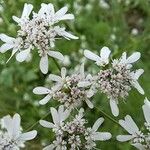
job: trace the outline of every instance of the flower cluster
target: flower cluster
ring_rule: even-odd
[[[64,59],[63,55],[59,52],[53,50],[53,49],[55,45],[55,40],[59,37],[63,37],[69,40],[72,39],[77,39],[79,38],[75,36],[68,32],[66,32],[64,27],[60,27],[57,23],[62,20],[70,20],[74,19],[74,15],[70,14],[66,14],[68,8],[66,7],[61,8],[59,11],[55,12],[54,7],[51,3],[49,4],[43,4],[45,3],[41,4],[41,8],[38,12],[38,13],[33,12],[32,14],[32,18],[30,17],[33,7],[31,4],[25,4],[21,18],[19,18],[15,16],[13,16],[13,20],[18,23],[20,30],[19,30],[16,38],[10,37],[4,34],[0,34],[0,39],[6,44],[3,44],[0,48],[0,52],[4,53],[5,52],[11,49],[12,49],[12,54],[8,61],[9,61],[12,56],[16,53],[17,53],[16,57],[17,61],[22,62],[26,60],[30,55],[32,50],[37,49],[40,57],[41,57],[40,64],[40,69],[45,75],[48,71],[48,56],[58,59],[62,61]]]
[[[31,140],[35,138],[37,134],[37,131],[34,130],[29,132],[23,133],[22,134],[22,130],[20,124],[21,119],[19,114],[15,114],[12,119],[9,115],[2,118],[1,121],[0,139],[0,149],[3,150],[19,150],[21,148],[25,147],[24,142],[25,144],[25,141]]]
[[[137,126],[131,117],[132,116],[127,115],[125,118],[125,120],[119,120],[119,124],[130,134],[128,135],[119,135],[117,136],[117,140],[123,142],[127,141],[131,141],[131,145],[132,145],[138,149],[141,150],[149,150],[150,148],[150,101],[147,100],[147,97],[145,100],[145,104],[142,106],[144,115],[146,122],[144,124],[146,128],[146,131],[141,131]]]
[[[82,64],[80,68],[80,71],[69,76],[66,75],[66,68],[63,67],[61,70],[61,76],[56,75],[52,74],[49,75],[49,79],[55,82],[56,82],[54,86],[53,85],[51,89],[44,87],[37,87],[33,89],[33,93],[38,94],[46,94],[46,98],[45,96],[41,101],[40,99],[40,104],[44,105],[45,104],[52,99],[59,101],[62,104],[67,108],[69,109],[73,109],[81,105],[81,104],[84,100],[90,108],[93,108],[93,105],[89,99],[93,96],[93,93],[91,89],[91,86],[87,88],[88,87],[79,87],[79,85],[77,84],[81,83],[79,82],[85,79],[89,81],[92,80],[92,76],[90,74],[86,76],[85,77],[84,68],[84,64]]]
[[[44,150],[50,150],[48,149],[54,150],[52,149],[67,150],[67,149],[74,150],[83,149],[90,150],[95,148],[96,146],[96,141],[103,141],[108,140],[111,138],[111,134],[107,132],[99,132],[97,131],[101,124],[102,124],[104,120],[103,118],[99,118],[94,124],[92,128],[91,127],[87,128],[86,126],[87,122],[88,121],[83,118],[84,116],[84,112],[83,108],[80,109],[78,114],[70,121],[65,120],[69,117],[70,111],[66,110],[64,110],[64,106],[62,104],[60,107],[59,105],[58,112],[55,108],[51,108],[51,112],[53,120],[54,123],[53,123],[43,120],[40,121],[40,124],[44,127],[52,129],[56,136],[54,141],[49,145],[44,148]]]
[[[111,64],[109,61],[109,57],[111,52],[108,47],[103,47],[100,52],[100,56],[99,56],[88,50],[85,50],[84,53],[85,57],[94,61],[97,65],[101,67],[99,72],[96,75],[95,74],[91,83],[89,83],[89,81],[84,80],[80,82],[80,86],[87,86],[91,85],[96,87],[92,89],[96,89],[97,90],[93,91],[95,94],[95,91],[100,91],[101,93],[105,93],[110,101],[111,110],[114,116],[118,116],[119,114],[119,110],[117,105],[119,100],[120,99],[121,99],[125,100],[129,93],[129,92],[133,86],[134,87],[142,94],[144,94],[144,92],[142,88],[138,83],[138,79],[140,76],[144,71],[143,69],[133,70],[132,68],[132,64],[137,61],[140,57],[140,53],[138,52],[134,52],[131,56],[127,58],[127,55],[125,51],[122,55],[121,58],[112,60]]]

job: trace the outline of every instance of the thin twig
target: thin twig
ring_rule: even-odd
[[[61,70],[61,68],[57,61],[53,58],[52,58],[54,62],[59,70],[60,72]]]
[[[99,111],[101,113],[110,120],[116,124],[120,126],[120,124],[114,119],[109,115],[102,110],[102,109],[95,107],[97,111]]]

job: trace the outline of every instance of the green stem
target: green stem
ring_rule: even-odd
[[[116,124],[120,126],[120,124],[114,119],[109,115],[102,110],[102,109],[95,107],[97,111],[98,111],[102,114],[107,118]]]
[[[52,58],[54,62],[59,70],[60,72],[61,70],[61,68],[57,61],[53,58]]]
[[[50,113],[50,110],[46,115],[41,118],[39,118],[41,119],[36,122],[30,127],[25,131],[30,131],[31,130],[36,126],[38,125],[40,120],[42,120],[47,117]]]

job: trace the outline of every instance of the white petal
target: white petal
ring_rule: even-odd
[[[134,81],[131,83],[133,87],[137,89],[140,94],[144,95],[145,93],[143,89],[138,82],[139,81]]]
[[[103,141],[108,140],[112,137],[110,133],[108,132],[98,132],[93,136],[95,137],[93,137],[96,142],[98,140]]]
[[[108,60],[109,56],[111,52],[109,48],[104,46],[101,50],[100,53],[100,57],[105,60]]]
[[[46,96],[41,100],[39,102],[40,105],[46,105],[44,104],[48,103],[48,100],[49,102],[52,97],[53,96],[49,94]]]
[[[4,53],[9,50],[13,48],[15,45],[11,44],[8,44],[7,43],[3,44],[0,48],[0,52],[3,53]]]
[[[138,59],[139,61],[139,59],[141,56],[140,52],[134,52],[131,56],[127,58],[127,63],[130,63],[128,64],[136,62]]]
[[[145,104],[142,106],[145,119],[147,123],[150,123],[150,105],[148,104],[149,105]]]
[[[144,73],[144,70],[143,69],[140,69],[136,70],[136,71],[134,75],[135,79],[138,80],[140,76]]]
[[[48,56],[46,55],[44,56],[42,56],[40,62],[40,69],[43,74],[47,74],[48,72]]]
[[[110,100],[110,105],[112,113],[116,118],[119,114],[119,108],[118,108],[116,100]]]
[[[18,137],[19,137],[20,131],[20,125],[21,119],[19,114],[15,114],[13,117],[13,121],[12,124],[13,122],[12,126],[13,130],[12,132],[12,136],[14,139]]]
[[[94,107],[92,102],[88,99],[85,100],[85,101],[88,106],[88,107],[92,109]]]
[[[73,34],[70,33],[65,31],[61,31],[61,36],[62,36],[68,40],[73,39],[78,39],[78,37],[73,35]]]
[[[94,131],[97,131],[98,129],[104,121],[104,118],[100,117],[102,118],[97,119],[92,128]]]
[[[66,75],[66,69],[67,68],[63,67],[61,69],[61,75],[62,79],[65,79]]]
[[[125,117],[125,121],[123,120],[119,120],[119,124],[129,133],[132,134],[138,133],[139,131],[139,130],[132,118],[128,115]]]
[[[62,79],[60,76],[52,74],[50,74],[49,77],[49,79],[53,81],[60,82]]]
[[[60,122],[58,113],[56,109],[52,107],[50,110],[51,110],[51,114],[52,114],[53,121],[55,124],[59,124],[59,122]]]
[[[125,120],[126,122],[130,127],[133,131],[134,132],[138,132],[139,130],[139,129],[136,124],[131,117],[132,116],[126,115]]]
[[[80,67],[80,74],[83,80],[85,78],[84,67],[84,63],[82,63]]]
[[[87,93],[87,97],[90,98],[94,95],[94,92],[91,88]]]
[[[49,88],[41,87],[37,87],[33,89],[33,93],[36,94],[41,95],[45,94],[49,94],[51,90],[47,89]]]
[[[64,60],[64,56],[59,52],[55,51],[50,51],[49,50],[48,55],[59,60],[63,61]]]
[[[118,141],[123,142],[131,140],[133,137],[132,135],[118,135],[116,138]]]
[[[2,118],[4,121],[4,127],[8,132],[9,136],[12,136],[12,128],[13,130],[12,123],[12,119],[10,115],[8,115]]]
[[[43,120],[41,120],[39,121],[40,125],[41,125],[46,128],[51,128],[49,129],[54,128],[54,124],[50,122]]]
[[[37,132],[38,131],[35,130],[31,131],[24,133],[20,135],[19,140],[24,141],[26,141],[31,140],[35,138],[37,134]]]
[[[143,145],[139,143],[134,143],[136,144],[130,144],[132,145],[138,149],[141,150],[146,150]]]
[[[15,40],[15,38],[13,38],[4,34],[0,34],[0,40],[2,40],[2,41],[10,44],[14,44],[13,43]]]
[[[66,6],[62,8],[56,12],[54,17],[56,18],[56,20],[62,19],[60,18],[63,17],[66,13],[68,10],[68,8]]]
[[[45,150],[54,150],[55,147],[57,147],[53,145],[55,144],[50,144],[52,145],[49,145],[42,149]]]
[[[91,85],[92,84],[88,81],[82,81],[78,83],[78,87],[87,87]]]
[[[99,61],[100,59],[100,57],[92,52],[88,50],[84,50],[84,56],[88,58],[89,59],[96,61]]]
[[[29,4],[26,4],[25,2],[23,11],[22,16],[21,18],[23,19],[24,17],[27,18],[28,18],[33,8],[33,5]]]
[[[15,22],[20,23],[20,18],[16,17],[17,16],[12,16],[12,18]]]
[[[59,20],[70,20],[74,19],[74,15],[72,14],[67,14],[59,18]]]
[[[20,52],[16,55],[16,60],[20,62],[22,62],[26,60],[30,53],[30,48],[27,49]]]

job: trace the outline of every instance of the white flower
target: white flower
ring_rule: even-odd
[[[118,100],[114,99],[111,98],[109,101],[112,114],[116,117],[119,115]]]
[[[49,100],[53,98],[53,99],[58,101],[62,104],[68,109],[73,109],[80,105],[84,100],[89,107],[89,108],[93,108],[94,107],[90,100],[88,99],[91,98],[94,94],[93,89],[89,88],[91,87],[86,87],[82,86],[83,87],[78,86],[78,83],[83,80],[85,79],[87,80],[86,82],[92,78],[90,75],[86,77],[85,78],[84,69],[84,64],[82,64],[80,68],[78,73],[74,73],[70,76],[67,76],[66,69],[65,67],[61,68],[61,74],[60,76],[52,74],[49,75],[49,79],[55,82],[55,85],[50,89],[43,87],[37,87],[33,89],[33,93],[36,94],[41,95],[45,94],[46,95],[41,101],[40,99],[40,104],[42,105],[46,104]],[[92,84],[90,82],[89,86]]]
[[[37,87],[33,89],[33,93],[39,95],[46,95],[43,99],[39,101],[39,104],[44,105],[47,103],[49,102],[47,101],[50,101],[53,95],[58,89],[56,86],[51,88],[52,89],[49,89],[45,87],[40,86],[38,87]]]
[[[120,60],[120,64],[121,64],[125,65],[124,64],[128,67],[126,68],[131,68],[133,63],[139,60],[141,56],[140,52],[135,52],[130,56],[127,58],[127,54],[125,51],[122,55],[121,59]]]
[[[88,50],[85,50],[84,52],[84,56],[87,57],[87,58],[92,60],[96,62],[95,63],[99,66],[104,66],[108,64],[109,62],[109,56],[111,52],[108,47],[103,47],[100,51],[100,56],[99,56]]]
[[[139,92],[140,94],[144,95],[144,93],[145,93],[143,89],[138,82],[139,77],[144,73],[144,70],[143,69],[139,69],[135,71],[133,71],[130,73],[132,81],[131,79],[131,82],[132,86],[136,88]]]
[[[61,61],[65,60],[64,59],[63,55],[59,52],[51,50],[53,49],[55,45],[55,40],[60,38],[58,37],[63,37],[67,39],[68,40],[73,39],[77,39],[79,38],[66,31],[64,27],[60,27],[58,24],[59,21],[64,20],[70,20],[74,19],[74,15],[72,14],[66,14],[68,10],[67,6],[60,9],[60,10],[55,13],[54,6],[50,3],[51,4],[47,4],[41,3],[41,9],[37,12],[39,13],[32,12],[33,6],[30,4],[25,4],[21,18],[14,16],[13,15],[13,19],[17,22],[20,27],[20,28],[17,33],[17,38],[12,38],[7,36],[3,34],[0,35],[0,39],[4,42],[6,42],[0,48],[0,52],[5,52],[10,49],[13,49],[12,54],[10,58],[17,52],[16,56],[16,60],[20,62],[26,61],[30,55],[33,50],[37,49],[40,57],[41,57],[39,65],[40,69],[43,74],[46,74],[48,71],[48,56],[55,58]],[[32,14],[31,18],[30,14]]]
[[[1,39],[4,43],[5,42],[0,48],[0,52],[3,53],[4,53],[9,50],[12,49],[12,53],[10,57],[7,62],[8,62],[17,51],[19,51],[20,47],[21,49],[22,39],[20,38],[16,38],[16,39],[12,37],[10,37],[4,34],[0,34],[0,41]]]
[[[19,18],[15,16],[12,17],[14,21],[18,23],[20,25],[24,24],[28,21],[26,20],[29,20],[29,17],[32,11],[33,7],[33,6],[34,5],[30,4],[25,3],[24,6],[23,11],[21,17],[22,18]]]
[[[98,129],[104,121],[104,118],[100,117],[102,118],[97,119],[92,128],[91,129],[92,133],[91,131],[91,137],[93,140],[94,141],[103,141],[108,140],[112,137],[110,133],[108,132],[97,132]]]
[[[61,69],[61,76],[56,75],[52,74],[49,75],[49,79],[52,81],[55,81],[57,85],[58,84],[60,87],[60,88],[65,84],[66,80],[66,69],[67,68],[63,67]]]
[[[146,150],[143,144],[145,136],[143,134],[139,129],[131,117],[132,116],[127,115],[125,118],[125,120],[119,120],[119,124],[130,134],[128,135],[119,135],[117,136],[117,140],[121,142],[130,141],[131,141],[131,145],[132,145],[138,149],[141,150]]]
[[[63,122],[67,119],[70,114],[70,111],[68,110],[64,110],[64,106],[63,105],[59,106],[58,111],[54,108],[52,106],[51,109],[50,109],[53,121],[53,123],[43,120],[40,120],[40,124],[44,127],[49,128],[59,128]]]
[[[19,114],[15,114],[12,119],[9,115],[2,118],[3,124],[3,128],[7,130],[1,133],[3,134],[0,134],[0,148],[5,149],[6,147],[6,150],[12,149],[17,150],[20,148],[18,147],[24,147],[24,142],[29,141],[27,140],[31,140],[35,138],[37,134],[37,130],[36,132],[35,130],[24,133],[21,132],[21,130],[20,123],[21,119]]]
[[[55,134],[56,139],[53,142],[53,143],[45,147],[44,150],[55,150],[53,149],[60,150],[65,150],[69,149],[73,150],[78,149],[85,149],[90,150],[95,149],[96,145],[95,141],[103,141],[108,140],[111,138],[111,134],[107,132],[99,132],[97,131],[100,126],[103,122],[104,120],[103,118],[99,118],[94,124],[92,128],[86,128],[85,124],[88,122],[83,118],[84,116],[84,110],[82,107],[79,111],[77,115],[75,115],[75,117],[71,116],[71,118],[73,117],[73,119],[70,120],[68,117],[70,113],[70,112],[66,111],[68,110],[64,111],[64,106],[60,106],[58,110],[58,112],[55,108],[51,108],[51,110],[53,121],[54,123],[49,122],[42,120],[41,119],[40,124],[44,127],[52,129]],[[66,122],[66,121],[67,117],[69,121]]]
[[[144,115],[146,121],[146,125],[150,132],[150,101],[146,98],[145,97],[144,104],[142,107]]]

